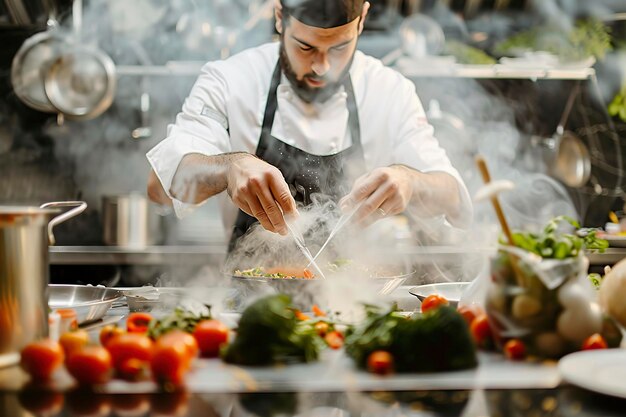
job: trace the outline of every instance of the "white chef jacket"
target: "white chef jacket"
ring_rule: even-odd
[[[279,43],[268,43],[242,52],[226,60],[206,63],[174,123],[168,126],[167,137],[148,152],[147,157],[168,196],[172,198],[177,216],[182,217],[197,206],[174,199],[169,192],[173,177],[182,158],[189,153],[215,155],[230,152],[242,152],[255,153],[260,136],[264,112],[272,75],[279,56]],[[356,51],[350,71],[359,116],[362,147],[367,171],[392,164],[403,164],[423,172],[442,171],[450,174],[458,180],[464,218],[471,219],[472,205],[466,188],[457,170],[453,168],[446,154],[433,135],[434,130],[427,120],[413,83],[394,70],[383,65],[379,60]],[[325,103],[307,103],[299,98],[284,75],[277,89],[277,110],[271,134],[279,140],[312,154],[329,155],[342,151],[352,144],[348,125],[347,94],[342,87]],[[236,219],[237,209],[226,193],[220,193],[219,197],[225,229],[230,231]],[[452,221],[454,225],[463,227],[467,224]]]

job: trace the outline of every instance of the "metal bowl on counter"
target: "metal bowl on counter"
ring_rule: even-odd
[[[427,297],[434,294],[443,296],[448,300],[451,306],[456,307],[462,295],[471,283],[469,282],[446,282],[442,283],[429,284],[412,287],[408,292],[416,297],[422,302]]]
[[[102,318],[112,306],[114,302],[118,301],[124,296],[121,291],[107,287],[57,284],[51,284],[48,286],[49,292],[49,299],[48,303],[49,307],[54,310],[63,309],[72,309],[76,311],[79,325],[96,321]]]

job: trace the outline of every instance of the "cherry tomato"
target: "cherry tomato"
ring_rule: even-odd
[[[131,333],[147,333],[149,323],[153,320],[153,316],[148,313],[140,312],[136,312],[130,314],[127,319],[127,331]]]
[[[124,329],[115,325],[105,325],[101,330],[99,335],[99,339],[102,346],[106,346],[115,336],[120,335],[125,333]]]
[[[83,349],[88,344],[89,340],[89,336],[87,332],[83,330],[75,330],[77,331],[66,332],[61,335],[59,339],[59,342],[63,348],[66,360],[71,356],[71,354],[79,351]]]
[[[308,315],[303,313],[299,310],[295,309],[297,310],[294,310],[294,313],[297,319],[301,321],[306,321],[311,319],[312,318]]]
[[[64,354],[63,349],[59,343],[48,339],[44,339],[29,344],[21,351],[21,366],[34,380],[43,381],[48,380],[56,369],[62,365],[64,358]]]
[[[305,278],[309,279],[314,278],[314,273],[310,270],[306,268],[304,268],[303,273],[304,278]]]
[[[484,313],[481,308],[475,305],[464,305],[458,307],[457,311],[461,314],[469,326],[475,318],[479,315]]]
[[[342,347],[344,343],[344,337],[342,333],[338,331],[331,331],[324,336],[324,339],[327,345],[332,349],[338,349]]]
[[[517,339],[511,339],[506,342],[503,349],[504,353],[506,357],[512,360],[523,360],[526,356],[526,349],[525,345],[521,340]]]
[[[197,357],[200,350],[198,341],[194,336],[181,330],[174,330],[167,333],[160,338],[173,343],[180,343],[184,344],[187,349],[188,354],[188,358],[191,360]]]
[[[167,385],[179,386],[183,384],[185,375],[190,366],[191,359],[189,349],[182,339],[167,336],[167,334],[157,340],[154,346],[153,353],[150,363],[153,377],[157,382]]]
[[[208,357],[217,357],[219,354],[221,346],[228,343],[229,335],[229,329],[223,324],[217,320],[203,320],[197,324],[193,334],[193,336],[197,342],[203,356]]]
[[[582,350],[607,349],[608,346],[603,336],[599,333],[595,333],[584,340],[582,346]]]
[[[151,358],[153,343],[151,339],[144,335],[133,333],[126,333],[116,336],[111,339],[106,346],[106,348],[112,356],[113,364],[115,369],[121,377],[135,379],[138,375],[134,373],[130,375],[125,374],[124,371],[129,371],[129,369],[136,369],[141,367],[135,365],[131,366],[125,362],[132,359],[147,364]]]
[[[444,297],[440,295],[436,294],[431,294],[425,298],[422,302],[421,307],[421,311],[424,313],[435,309],[443,305],[449,305],[448,300]]]
[[[320,321],[321,322],[317,322],[314,326],[314,328],[316,332],[320,337],[324,337],[328,332],[329,331],[329,327],[328,323]]]
[[[88,346],[83,349],[72,354],[67,360],[66,367],[69,373],[82,385],[90,385],[106,383],[111,377],[112,371],[112,358],[108,350],[101,346]]]
[[[473,320],[470,326],[470,332],[477,346],[481,348],[487,348],[491,346],[492,340],[492,334],[487,315],[485,314],[480,314]]]
[[[313,305],[312,308],[312,310],[315,316],[318,317],[325,317],[326,315],[326,313],[320,309],[317,305]]]
[[[367,359],[367,368],[370,372],[382,375],[388,374],[393,372],[393,357],[390,353],[386,351],[379,350],[371,353],[370,354]]]

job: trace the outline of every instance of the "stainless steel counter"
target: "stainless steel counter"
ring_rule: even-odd
[[[55,265],[102,265],[106,264],[123,265],[201,265],[221,263],[226,255],[226,246],[222,245],[198,246],[188,245],[190,246],[153,246],[137,249],[108,246],[54,246],[49,248],[50,264]]]
[[[50,263],[54,265],[101,265],[105,264],[126,265],[201,265],[221,263],[226,255],[227,249],[225,245],[216,244],[201,246],[190,245],[178,246],[152,246],[141,249],[135,249],[107,246],[57,246],[50,247]],[[391,249],[395,255],[409,256],[413,262],[419,263],[430,262],[445,262],[463,255],[482,254],[487,255],[492,252],[495,248],[476,246],[472,247],[462,246],[402,246]],[[603,253],[588,253],[590,265],[612,265],[626,257],[626,248],[609,248]]]

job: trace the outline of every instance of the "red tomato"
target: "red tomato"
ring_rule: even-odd
[[[112,372],[112,359],[110,353],[103,346],[88,346],[83,349],[72,354],[67,361],[66,366],[69,373],[81,384],[86,385],[90,385],[106,383],[110,379]]]
[[[59,341],[64,351],[65,356],[66,360],[72,353],[77,352],[83,349],[87,345],[89,341],[89,337],[88,333],[84,330],[77,330],[75,331],[65,332],[60,336]]]
[[[303,277],[309,279],[314,278],[314,273],[310,270],[306,268],[304,268],[303,273]]]
[[[301,311],[296,309],[297,310],[294,310],[295,317],[299,320],[302,321],[310,320],[312,318],[306,314],[302,313]]]
[[[470,326],[470,332],[475,342],[478,347],[485,348],[489,346],[492,340],[492,334],[487,315],[485,314],[480,314],[473,320]]]
[[[185,375],[190,366],[191,359],[188,346],[180,339],[173,337],[168,337],[165,335],[156,342],[153,350],[153,354],[150,362],[153,377],[156,381],[167,385],[171,384],[175,386],[183,385]]]
[[[506,357],[512,360],[523,360],[526,356],[526,349],[525,345],[521,340],[517,339],[511,339],[505,343],[503,350]]]
[[[111,339],[106,346],[112,357],[114,368],[122,377],[135,379],[138,375],[134,374],[128,375],[123,372],[132,369],[136,369],[137,365],[129,368],[129,364],[126,362],[132,359],[147,364],[151,358],[153,343],[151,339],[144,335],[133,333],[125,333],[116,336]]]
[[[115,325],[105,325],[101,330],[99,335],[99,339],[102,346],[106,346],[114,337],[125,333],[124,329]]]
[[[130,314],[127,319],[127,331],[131,333],[147,333],[149,323],[153,320],[153,316],[148,313],[139,312],[135,312]]]
[[[367,361],[367,368],[370,372],[382,375],[388,374],[393,372],[393,357],[390,353],[386,351],[379,350],[373,352],[368,356]]]
[[[203,320],[197,324],[194,330],[193,335],[199,346],[202,356],[209,357],[215,357],[219,356],[221,346],[228,343],[229,335],[229,329],[224,324],[217,320]]]
[[[198,341],[194,336],[181,330],[174,330],[167,333],[160,338],[173,343],[180,343],[184,344],[187,349],[189,359],[191,360],[197,357],[200,350]]]
[[[320,321],[321,322],[317,322],[314,326],[314,328],[316,332],[320,337],[324,337],[328,332],[329,331],[329,327],[328,323]]]
[[[344,338],[343,334],[338,331],[331,331],[324,336],[324,339],[328,346],[333,349],[338,349],[342,347],[344,343]]]
[[[21,351],[21,365],[24,370],[31,375],[34,380],[43,381],[48,380],[56,369],[60,367],[64,359],[64,353],[60,343],[48,339],[44,339],[29,344]]]
[[[599,333],[595,333],[584,340],[582,346],[582,350],[607,349],[608,346],[603,336]]]
[[[440,295],[436,294],[431,294],[425,298],[422,302],[421,307],[421,311],[424,313],[435,309],[443,305],[449,305],[448,300],[444,297]]]
[[[469,326],[475,318],[479,315],[484,313],[481,308],[475,305],[464,305],[458,307],[457,311],[462,315]]]

